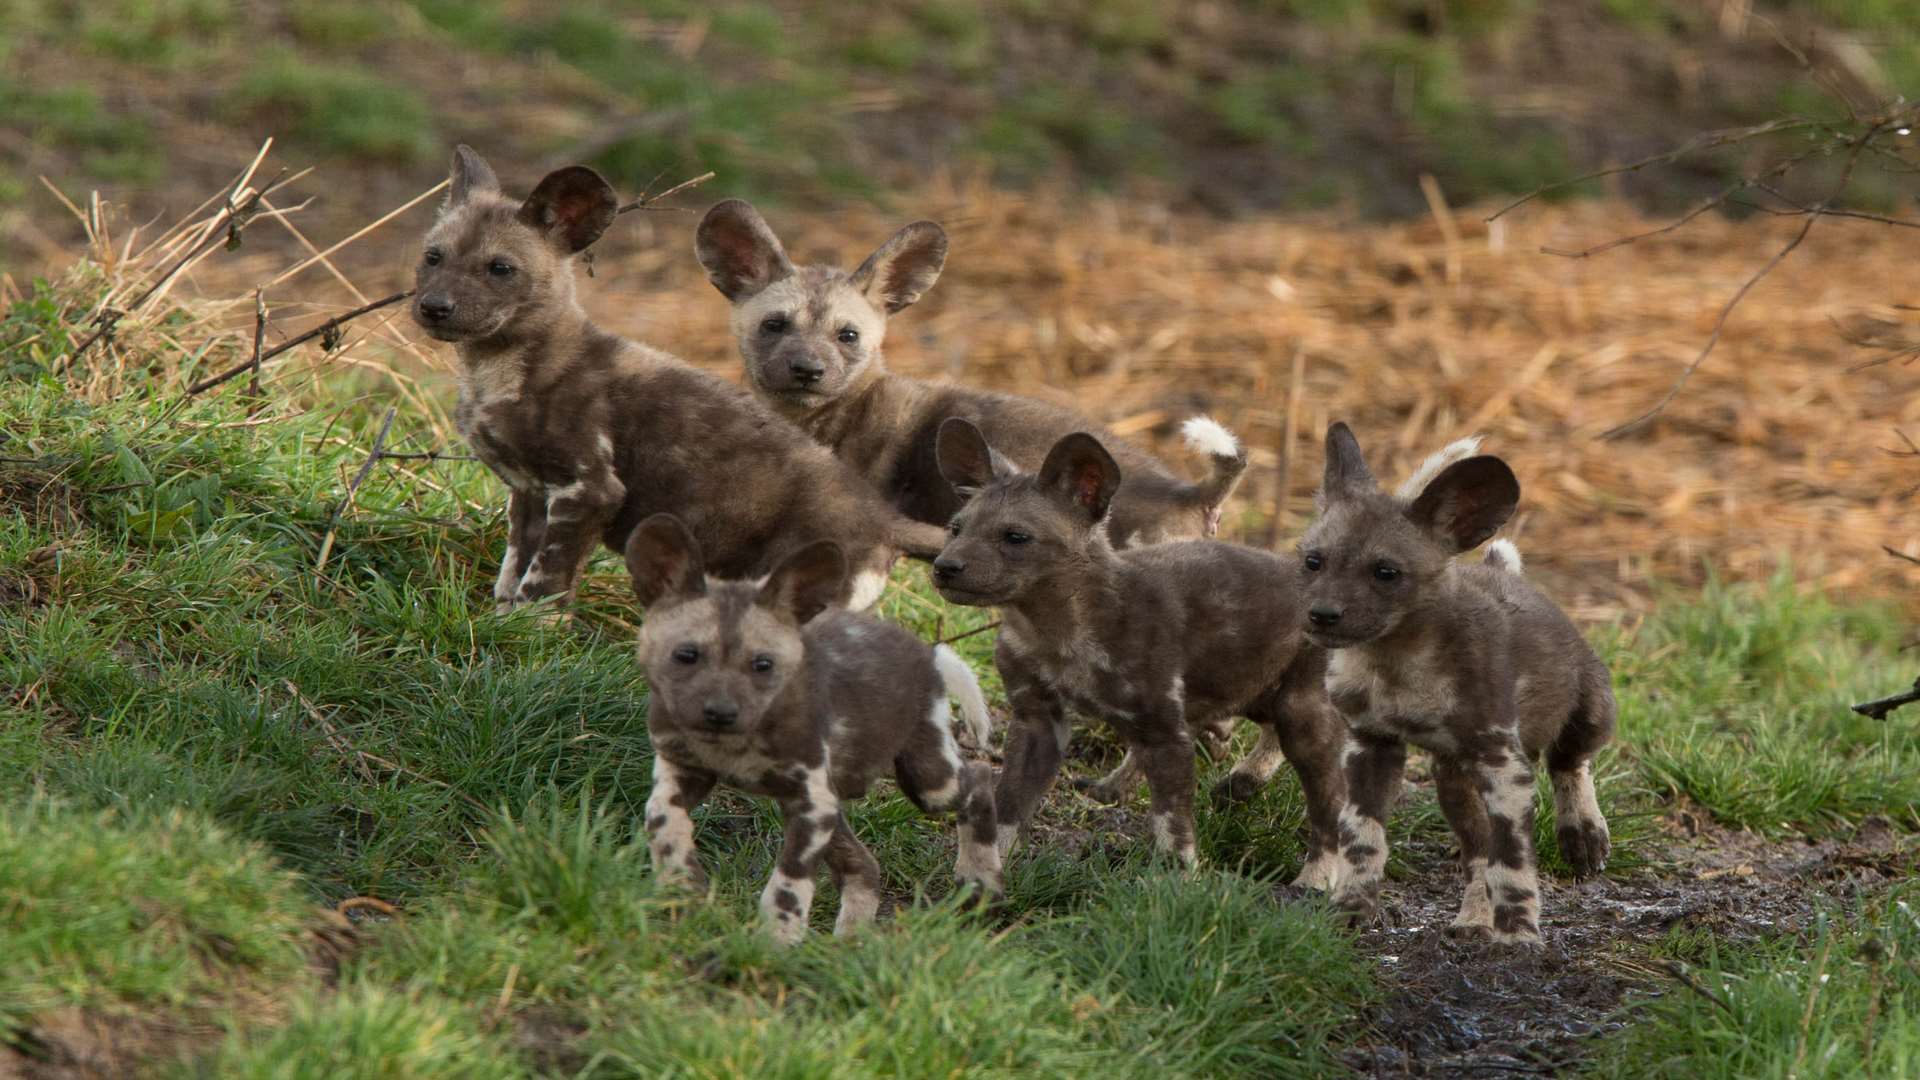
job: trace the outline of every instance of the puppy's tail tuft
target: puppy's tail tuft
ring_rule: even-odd
[[[1236,487],[1248,464],[1248,455],[1243,445],[1231,431],[1205,415],[1188,418],[1181,426],[1181,434],[1188,448],[1209,458],[1212,469],[1208,477],[1192,486],[1192,500],[1206,511],[1210,534],[1217,526],[1220,508]]]
[[[1517,575],[1523,574],[1523,561],[1520,553],[1513,541],[1502,537],[1489,544],[1483,559],[1483,565]]]
[[[1421,465],[1396,491],[1397,496],[1404,499],[1415,499],[1440,473],[1453,463],[1475,455],[1480,449],[1482,437],[1477,434],[1451,443],[1429,456]]]
[[[991,718],[978,679],[964,660],[949,645],[941,644],[934,647],[934,666],[948,695],[957,703],[968,732],[979,749],[983,751],[989,746],[992,727]]]

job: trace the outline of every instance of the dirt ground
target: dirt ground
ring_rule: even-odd
[[[1448,851],[1422,851],[1419,877],[1390,884],[1381,926],[1362,935],[1363,946],[1377,958],[1389,998],[1373,1017],[1369,1036],[1347,1058],[1359,1075],[1374,1077],[1488,1077],[1565,1072],[1626,1021],[1623,1008],[1635,994],[1692,993],[1665,961],[1651,956],[1649,947],[1671,930],[1696,928],[1729,945],[1809,928],[1816,914],[1915,873],[1920,851],[1899,841],[1883,819],[1871,819],[1847,841],[1769,841],[1750,833],[1729,832],[1684,809],[1666,815],[1648,867],[1625,876],[1581,883],[1547,880],[1543,888],[1543,948],[1514,950],[1451,940],[1442,932],[1458,905],[1459,886]]]

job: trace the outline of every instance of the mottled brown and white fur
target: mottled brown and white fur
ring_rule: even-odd
[[[1349,428],[1337,423],[1329,430],[1321,512],[1300,543],[1307,634],[1330,652],[1326,686],[1349,731],[1343,755],[1350,803],[1339,819],[1342,862],[1334,899],[1358,921],[1373,917],[1386,859],[1385,820],[1400,786],[1407,742],[1431,751],[1440,804],[1459,842],[1466,883],[1452,933],[1523,943],[1538,941],[1539,892],[1533,842],[1534,759],[1544,757],[1553,782],[1558,843],[1577,875],[1599,873],[1610,849],[1607,827],[1594,795],[1590,762],[1614,731],[1615,705],[1607,669],[1563,612],[1522,576],[1519,554],[1509,542],[1494,543],[1480,565],[1454,559],[1489,539],[1516,509],[1520,486],[1505,462],[1464,449],[1436,456],[1399,495],[1380,491]]]
[[[841,809],[890,772],[906,796],[925,812],[957,811],[961,822],[955,877],[990,901],[1002,895],[990,766],[963,759],[950,724],[950,699],[957,702],[972,741],[984,748],[991,724],[978,682],[963,660],[947,646],[930,647],[897,625],[832,607],[847,568],[837,545],[823,540],[794,551],[762,582],[707,577],[697,543],[677,518],[662,513],[640,524],[629,541],[625,556],[645,615],[637,647],[651,690],[647,721],[656,759],[646,822],[656,872],[665,880],[702,887],[705,879],[695,854],[691,813],[717,783],[777,801],[785,820],[784,843],[760,902],[768,928],[782,944],[798,940],[806,931],[817,866],[824,859],[842,896],[835,933],[845,933],[875,918],[882,880],[876,860],[853,833]]]
[[[1003,619],[995,655],[1014,715],[995,799],[1004,855],[1052,785],[1070,741],[1069,708],[1105,722],[1127,742],[1145,775],[1151,795],[1149,819],[1157,848],[1191,866],[1197,859],[1193,817],[1195,775],[1190,728],[1242,715],[1262,726],[1262,745],[1279,751],[1237,766],[1227,793],[1252,792],[1285,758],[1301,777],[1309,821],[1309,856],[1296,884],[1327,889],[1336,865],[1337,817],[1344,798],[1338,755],[1343,729],[1325,698],[1325,653],[1307,643],[1296,576],[1285,560],[1265,551],[1219,541],[1187,540],[1114,551],[1103,527],[1109,503],[1122,481],[1119,467],[1091,434],[1073,433],[1058,442],[1036,474],[1023,473],[992,452],[977,428],[955,417],[942,426],[938,457],[949,480],[974,494],[952,522],[950,543],[934,563],[935,586],[953,603],[1001,607]]]
[[[501,609],[571,596],[583,565],[601,540],[617,552],[640,519],[663,509],[681,514],[719,572],[729,576],[765,574],[782,554],[829,536],[844,544],[855,569],[846,601],[861,608],[875,600],[899,551],[930,558],[940,547],[940,530],[902,518],[842,462],[771,413],[748,392],[649,347],[603,331],[591,322],[576,299],[574,263],[615,218],[617,199],[605,181],[584,166],[565,167],[546,176],[525,201],[507,198],[487,164],[464,145],[454,152],[448,201],[422,243],[412,315],[431,337],[455,344],[459,357],[458,427],[477,455],[509,487],[509,540],[493,594]]]

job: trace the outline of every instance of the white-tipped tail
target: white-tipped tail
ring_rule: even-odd
[[[1484,564],[1518,575],[1523,572],[1523,561],[1521,555],[1513,541],[1505,538],[1495,540],[1488,545],[1484,558]]]
[[[1182,438],[1190,449],[1213,457],[1235,459],[1240,458],[1242,451],[1240,443],[1236,436],[1222,425],[1207,416],[1195,416],[1185,420],[1181,427]]]
[[[1415,498],[1444,470],[1453,463],[1475,455],[1481,446],[1482,436],[1474,435],[1455,441],[1429,456],[1413,474],[1395,491],[1398,497],[1409,499]]]
[[[958,704],[961,715],[973,740],[980,749],[988,748],[991,735],[991,718],[977,677],[957,652],[947,645],[941,644],[934,647],[934,665],[950,698]]]

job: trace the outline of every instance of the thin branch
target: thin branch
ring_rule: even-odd
[[[1597,179],[1635,172],[1657,165],[1671,163],[1692,153],[1713,149],[1781,132],[1821,127],[1823,122],[1792,117],[1775,120],[1745,128],[1705,132],[1692,137],[1674,149],[1627,164],[1605,168],[1565,180],[1544,185],[1506,205],[1485,219],[1488,223],[1548,193]]]
[[[412,296],[413,290],[407,290],[361,306],[326,321],[295,337],[268,350],[257,357],[202,380],[188,387],[184,396],[190,398],[225,383],[290,350],[315,338],[333,335],[346,323],[367,314],[396,304]]]
[[[96,331],[73,349],[64,360],[64,366],[71,366],[98,341],[110,335],[120,320],[168,284],[184,268],[207,248],[209,239],[224,235],[228,244],[232,246],[265,197],[277,190],[305,176],[310,170],[304,170],[291,176],[283,169],[272,182],[248,196],[237,208],[232,201],[238,189],[229,195],[226,206],[200,241],[191,245],[173,264],[130,303],[123,308],[109,309],[98,315]]]
[[[995,620],[991,622],[971,630],[965,631],[951,637],[939,639],[938,644],[949,644],[995,629],[1001,625],[1001,620]]]
[[[705,183],[715,178],[716,173],[712,171],[708,172],[684,181],[656,194],[643,190],[642,194],[633,201],[617,208],[616,215],[638,210],[669,210],[684,211],[688,208],[674,207],[658,207],[654,205],[674,195]]]
[[[335,540],[337,524],[362,483],[383,456],[382,448],[397,414],[397,407],[389,407],[366,460],[350,482],[342,499],[331,514],[316,563],[316,574],[323,570]]]
[[[1920,679],[1918,677],[1910,690],[1884,698],[1853,705],[1852,711],[1876,720],[1884,720],[1889,713],[1905,705],[1920,701]]]
[[[1739,1014],[1724,998],[1696,980],[1676,962],[1668,961],[1663,965],[1666,971],[1682,984],[1725,1012],[1731,1017],[1739,1020]]]
[[[1680,393],[1717,345],[1732,312],[1751,289],[1783,261],[1805,238],[1820,216],[1808,216],[1794,237],[1740,287],[1734,295],[1722,308],[1707,342],[1679,378],[1656,404],[1638,416],[1601,434],[1601,440],[1613,440],[1636,430],[1660,414]]]
[[[1893,557],[1913,564],[1920,565],[1920,559],[1883,544],[1882,548],[1885,553]]]
[[[262,397],[260,375],[264,334],[267,321],[267,310],[264,299],[264,289],[255,289],[256,317],[251,356],[251,372],[248,395],[256,399]]]
[[[1639,233],[1617,238],[1584,249],[1574,250],[1543,247],[1542,253],[1575,259],[1582,259],[1620,247],[1676,231],[1711,210],[1726,203],[1736,194],[1787,172],[1819,153],[1817,148],[1785,160],[1763,174],[1739,179],[1666,225]]]

